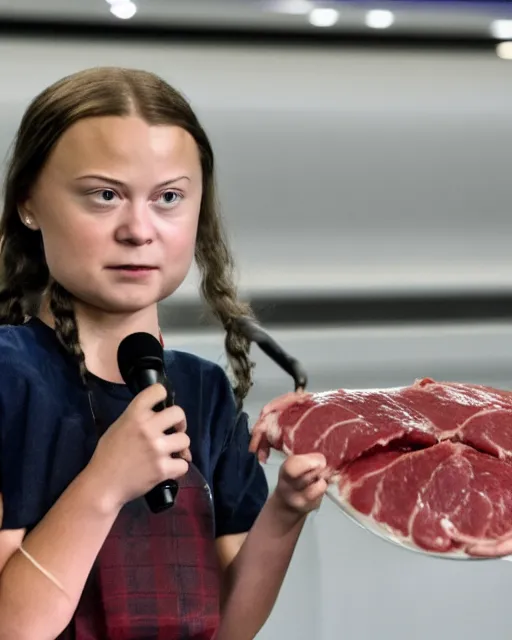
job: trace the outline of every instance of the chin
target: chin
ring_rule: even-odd
[[[95,308],[105,313],[116,314],[135,314],[151,307],[156,304],[158,300],[155,296],[142,295],[138,295],[128,296],[127,295],[118,297],[112,296],[103,296],[105,297],[92,296],[84,298],[90,306]]]
[[[152,307],[170,296],[175,291],[177,287],[168,287],[167,288],[155,287],[119,287],[113,288],[109,287],[102,290],[99,287],[93,290],[74,291],[76,298],[84,301],[86,304],[97,309],[101,312],[115,314],[135,314]]]
[[[105,306],[107,307],[106,311],[118,314],[135,314],[151,307],[157,304],[157,300],[153,298],[147,299],[125,299],[121,301],[111,301]]]

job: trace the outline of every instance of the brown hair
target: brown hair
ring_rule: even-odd
[[[170,124],[180,126],[193,136],[200,152],[203,177],[203,191],[195,252],[195,258],[201,274],[201,295],[226,330],[225,347],[235,378],[234,391],[240,407],[252,384],[252,365],[249,355],[249,342],[239,333],[233,320],[241,315],[253,316],[250,307],[238,300],[234,279],[234,264],[223,230],[216,203],[213,152],[206,134],[185,98],[155,74],[140,70],[107,67],[84,70],[64,78],[46,89],[31,102],[22,119],[6,176],[4,210],[0,225],[0,324],[22,324],[29,313],[31,301],[40,300],[43,293],[48,291],[57,336],[64,347],[76,360],[85,383],[86,379],[85,359],[80,344],[72,296],[49,274],[40,232],[31,231],[22,224],[17,208],[28,196],[52,150],[62,134],[73,124],[84,118],[104,116],[125,116],[136,113],[150,124]]]

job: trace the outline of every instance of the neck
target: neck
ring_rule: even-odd
[[[136,332],[146,332],[159,339],[159,324],[156,304],[139,312],[127,314],[113,314],[89,307],[79,302],[75,302],[75,314],[79,331],[81,348],[84,352],[88,371],[100,378],[113,382],[123,382],[117,363],[117,350],[122,340],[129,335]],[[54,319],[47,305],[43,305],[39,314],[40,319],[53,328],[54,324]]]

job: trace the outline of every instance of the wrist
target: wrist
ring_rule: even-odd
[[[307,514],[291,507],[282,499],[277,490],[275,490],[268,500],[269,507],[273,513],[275,518],[280,524],[284,531],[288,531],[304,523],[306,519]]]
[[[116,498],[108,488],[101,476],[97,471],[93,464],[89,463],[77,477],[75,482],[80,491],[83,501],[90,506],[95,513],[101,517],[116,518],[123,505],[122,502]]]

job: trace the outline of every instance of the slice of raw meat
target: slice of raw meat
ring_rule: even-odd
[[[333,483],[337,483],[340,500],[362,520],[366,519],[391,537],[427,551],[442,553],[477,554],[481,546],[488,555],[501,554],[506,540],[512,540],[512,393],[482,386],[439,382],[424,378],[407,387],[370,390],[340,390],[321,393],[292,393],[277,399],[265,407],[253,429],[251,450],[259,450],[262,461],[266,458],[269,448],[280,450],[286,455],[317,452],[325,454]]]
[[[484,542],[496,540],[512,533],[512,465],[476,451],[464,444],[445,441],[440,444],[419,451],[408,453],[386,452],[363,458],[347,466],[339,481],[340,496],[355,509],[380,525],[396,539],[413,543],[424,550],[440,553],[462,549],[445,528],[448,522],[462,535]]]

